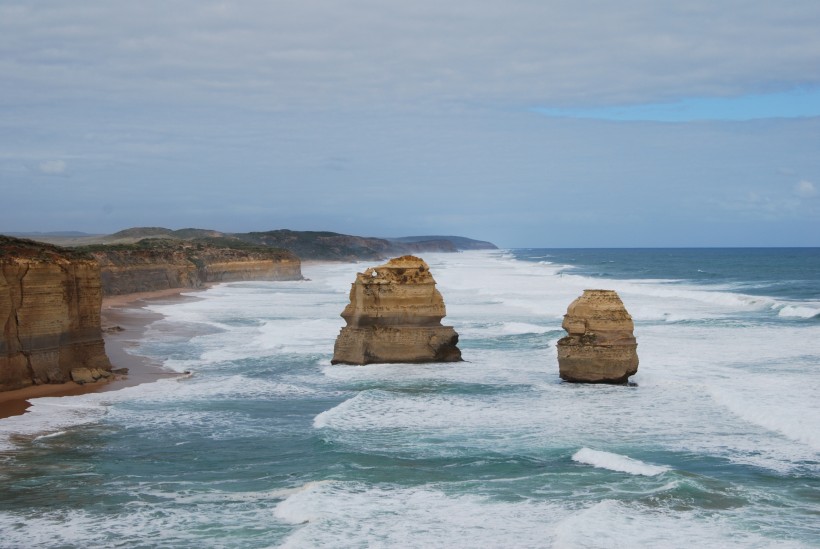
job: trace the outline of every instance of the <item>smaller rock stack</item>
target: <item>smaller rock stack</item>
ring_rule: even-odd
[[[633,333],[634,327],[633,321],[617,293],[612,290],[584,290],[583,294],[569,305],[562,327],[568,332],[567,336],[558,341],[559,374],[562,379],[573,382],[602,383],[626,383],[629,377],[638,371],[637,343]]]
[[[420,258],[408,255],[393,259],[383,265],[358,273],[350,293],[350,302],[341,314],[347,323],[336,339],[332,364],[412,363],[461,361],[461,351],[457,348],[458,336],[453,327],[441,325],[441,320],[446,314],[443,300],[426,263]]]

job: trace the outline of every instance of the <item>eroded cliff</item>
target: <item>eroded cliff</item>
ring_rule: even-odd
[[[176,288],[197,288],[208,282],[227,282],[247,280],[302,280],[300,259],[290,251],[255,246],[219,239],[211,239],[203,241],[192,241],[145,239],[134,244],[88,247],[89,251],[100,263],[103,295],[116,295]]]
[[[341,314],[347,324],[336,339],[332,363],[363,364],[395,362],[399,363],[450,362],[461,360],[461,353],[457,346],[458,336],[453,327],[441,325],[441,320],[446,314],[444,302],[426,263],[418,257],[405,256],[389,260],[386,264],[358,273],[350,293],[350,302]]]
[[[100,326],[101,287],[100,282],[100,266],[90,255],[35,242],[7,237],[0,235],[0,325],[2,332],[0,343],[0,391],[20,388],[36,384],[70,382],[72,370],[84,368],[97,373],[110,371],[111,365],[105,353]]]

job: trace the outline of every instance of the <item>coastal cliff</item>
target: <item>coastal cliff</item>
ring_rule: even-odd
[[[458,335],[451,326],[441,326],[441,320],[446,314],[444,302],[426,263],[418,257],[405,256],[389,260],[386,264],[358,273],[350,293],[350,302],[341,314],[347,324],[336,339],[332,363],[356,364],[387,363],[453,362],[462,360],[460,351],[457,347]]]
[[[79,371],[85,369],[100,377],[112,369],[105,352],[100,326],[101,289],[99,264],[90,255],[35,242],[7,237],[0,235],[0,325],[2,332],[0,343],[0,391],[10,390],[47,383],[62,383],[72,380],[72,370]]]
[[[190,241],[159,239],[145,239],[133,244],[124,245],[96,246],[86,248],[100,264],[103,294],[107,296],[179,288],[197,288],[212,282],[227,282],[247,280],[302,280],[301,261],[296,255],[286,250],[253,246],[239,242],[216,238]]]

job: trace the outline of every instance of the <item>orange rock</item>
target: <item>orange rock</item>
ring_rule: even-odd
[[[461,360],[461,351],[457,348],[458,336],[453,327],[441,325],[441,320],[446,314],[444,302],[426,263],[420,258],[408,255],[393,259],[383,265],[358,273],[350,293],[350,302],[341,314],[347,323],[336,339],[332,363],[362,364],[396,362],[401,363],[452,362]]]
[[[90,256],[49,245],[5,237],[0,237],[0,349],[0,391],[16,389],[36,384],[70,382],[72,369],[81,367],[109,371],[111,365],[105,353],[100,324],[101,289],[99,264]]]
[[[634,327],[633,321],[617,293],[612,290],[584,290],[583,294],[569,305],[562,326],[569,334],[557,343],[558,350],[559,376],[566,381],[598,383],[625,383],[629,377],[637,372],[638,364],[637,343],[633,333]]]

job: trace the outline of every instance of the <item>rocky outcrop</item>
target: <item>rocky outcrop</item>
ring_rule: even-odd
[[[72,370],[84,368],[98,372],[109,372],[111,365],[105,353],[100,324],[101,291],[99,266],[92,256],[35,242],[0,236],[0,326],[2,333],[0,340],[0,391],[16,389],[36,384],[67,382],[72,379]]]
[[[633,334],[634,326],[632,319],[617,293],[611,290],[584,290],[583,294],[569,305],[562,327],[568,332],[567,336],[558,341],[559,376],[566,381],[597,383],[625,383],[629,377],[637,372],[638,366],[637,343]]]
[[[461,353],[457,346],[458,336],[453,327],[441,325],[441,320],[446,314],[444,302],[426,263],[420,258],[409,255],[393,259],[384,265],[358,273],[350,293],[350,302],[341,314],[347,323],[336,339],[332,364],[453,362],[461,360]]]
[[[101,265],[101,281],[104,295],[117,295],[177,288],[197,288],[206,283],[251,280],[302,280],[301,260],[289,251],[270,248],[253,247],[243,243],[227,242],[223,240],[204,242],[172,240],[153,240],[149,239],[130,245],[97,246],[89,250]]]

